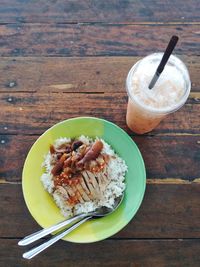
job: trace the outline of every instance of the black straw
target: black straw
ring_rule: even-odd
[[[176,45],[178,41],[178,36],[172,36],[172,37],[165,51],[161,61],[151,81],[149,85],[149,89],[152,89],[157,81],[165,66]]]

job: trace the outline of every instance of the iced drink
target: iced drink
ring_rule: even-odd
[[[154,129],[166,115],[179,109],[186,101],[190,92],[191,84],[189,74],[187,69],[183,62],[175,56],[171,55],[164,69],[152,90],[148,88],[151,80],[161,60],[163,53],[156,53],[148,56],[137,62],[131,69],[128,74],[126,82],[126,87],[129,98],[128,103],[126,119],[128,127],[133,131],[140,134],[148,132]]]

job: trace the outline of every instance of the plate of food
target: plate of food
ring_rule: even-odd
[[[85,223],[65,237],[64,240],[79,243],[87,243],[99,241],[107,238],[115,234],[128,224],[136,213],[140,206],[144,195],[146,183],[146,175],[145,168],[141,153],[136,145],[126,132],[116,125],[108,121],[102,119],[91,117],[79,117],[66,120],[56,124],[41,135],[33,145],[28,154],[24,164],[22,179],[22,186],[24,198],[27,206],[30,212],[33,217],[41,227],[45,228],[78,214],[91,212],[103,206],[110,208],[114,205],[115,199],[124,194],[123,200],[120,206],[112,213],[107,216],[100,218],[91,220]]]

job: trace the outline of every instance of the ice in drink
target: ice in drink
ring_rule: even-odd
[[[144,58],[135,64],[131,69],[128,74],[126,82],[126,87],[129,98],[128,101],[127,114],[126,119],[128,127],[133,131],[140,134],[148,132],[154,129],[166,115],[179,109],[185,102],[189,96],[191,85],[189,74],[187,69],[183,62],[175,56],[171,55],[164,69],[152,90],[148,88],[151,80],[161,60],[163,53],[155,53]]]

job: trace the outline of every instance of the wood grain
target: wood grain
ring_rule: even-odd
[[[134,239],[132,238],[193,238],[200,238],[199,224],[200,216],[199,202],[200,184],[166,185],[147,184],[145,195],[144,199],[140,208],[136,215],[127,226],[111,238],[115,239],[124,238]],[[0,208],[1,214],[1,218],[0,237],[7,238],[16,237],[21,238],[40,229],[40,227],[29,213],[24,201],[20,184],[0,184],[1,202]],[[23,225],[23,228],[18,226]]]
[[[200,8],[199,1],[197,0],[184,1],[180,3],[180,1],[176,0],[172,2],[171,1],[167,1],[164,6],[159,0],[149,2],[148,0],[137,1],[117,0],[108,0],[110,1],[102,0],[101,1],[95,0],[91,1],[87,0],[82,1],[78,0],[69,1],[59,0],[43,1],[45,0],[33,1],[28,1],[2,0],[0,10],[0,23],[21,22],[63,22],[113,22],[140,22],[149,21],[154,22],[161,21],[165,22],[178,21],[199,21],[199,15],[198,11]]]
[[[80,56],[143,56],[153,52],[162,51],[166,48],[166,45],[173,34],[179,35],[180,39],[176,49],[176,54],[187,54],[187,56],[195,55],[199,55],[198,49],[200,40],[199,29],[199,24],[165,25],[166,24],[139,25],[105,24],[80,24],[22,24],[8,24],[0,25],[0,56],[7,56]]]
[[[199,122],[200,106],[200,60],[199,46],[200,40],[200,0],[181,1],[177,0],[162,3],[158,0],[151,1],[147,0],[136,1],[122,0],[68,0],[37,0],[0,0],[0,104],[1,108],[0,125],[0,207],[1,224],[0,229],[0,266],[33,266],[48,267],[61,266],[124,267],[156,266],[161,267],[199,267],[200,233],[199,229],[200,213],[199,205],[200,185],[200,173],[199,169],[200,155],[200,126]],[[22,253],[26,250],[17,246],[18,239],[40,229],[28,211],[23,198],[21,183],[21,174],[24,161],[31,146],[41,133],[59,121],[76,116],[94,116],[108,119],[123,128],[134,140],[142,152],[147,170],[148,183],[144,199],[140,208],[133,220],[123,229],[110,239],[93,244],[74,244],[61,241],[30,262],[22,259]],[[180,40],[175,51],[188,66],[192,82],[192,91],[186,105],[179,111],[166,118],[155,131],[143,136],[134,135],[126,126],[125,119],[127,98],[124,87],[127,72],[138,59],[150,53],[164,50],[172,34],[178,35]]]
[[[1,113],[0,120],[0,133],[5,134],[11,133],[14,134],[40,134],[48,128],[58,122],[72,117],[83,116],[93,116],[103,118],[111,121],[115,123],[131,134],[131,132],[127,128],[125,120],[126,112],[127,98],[126,93],[116,93],[113,98],[113,93],[88,94],[70,93],[54,93],[50,92],[44,93],[23,93],[1,93],[0,98]],[[199,119],[200,105],[199,98],[190,98],[187,103],[178,111],[173,114],[171,114],[152,132],[149,134],[171,133],[188,133],[199,134]]]
[[[163,267],[175,267],[179,266],[184,267],[188,266],[197,267],[199,266],[200,256],[199,257],[200,240],[121,240],[117,242],[109,240],[93,244],[85,244],[83,245],[79,244],[65,243],[62,241],[49,248],[41,254],[29,261],[22,258],[22,254],[25,250],[15,244],[19,241],[15,239],[13,239],[15,240],[0,239],[0,264],[4,265],[5,261],[9,267],[19,266],[21,267],[26,266],[54,267],[58,266],[62,267],[67,266],[71,267],[78,266],[84,267],[85,266],[102,267],[100,266],[111,267],[117,266],[124,267],[156,266]],[[12,248],[12,257],[8,257],[7,248]]]
[[[189,136],[136,136],[132,138],[138,146],[143,156],[145,162],[148,179],[169,179],[167,178],[180,179],[190,181],[200,178],[199,161],[200,163],[200,136]],[[8,135],[1,135],[0,138],[0,178],[4,181],[16,182],[21,181],[21,173],[25,159],[30,148],[36,140],[38,136]]]
[[[0,92],[70,92],[121,92],[125,93],[125,80],[129,70],[141,57],[100,57],[96,58],[92,57],[76,58],[54,57],[56,58],[46,57],[9,57],[7,58],[1,58],[0,65]],[[192,92],[200,92],[200,82],[199,78],[200,66],[200,61],[198,57],[192,56],[181,56],[181,59],[184,61],[188,68],[190,73],[192,84]],[[198,98],[198,94],[193,96]]]

